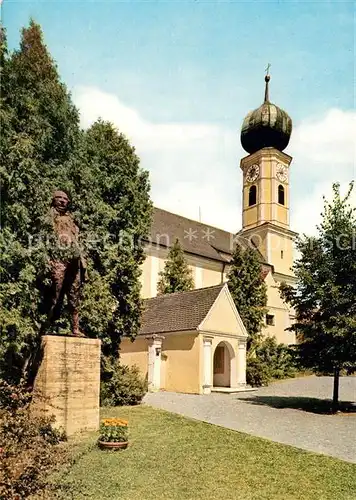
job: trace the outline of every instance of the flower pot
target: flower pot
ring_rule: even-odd
[[[98,444],[100,448],[105,449],[126,449],[129,443],[128,441],[122,442],[109,442],[99,441]]]

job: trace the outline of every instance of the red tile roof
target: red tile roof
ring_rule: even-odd
[[[225,284],[221,284],[214,286],[205,288],[197,289],[191,291],[160,295],[156,297],[144,300],[144,310],[139,335],[143,335],[163,333],[179,331],[195,330],[205,318]]]

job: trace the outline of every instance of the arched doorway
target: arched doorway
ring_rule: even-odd
[[[231,384],[232,362],[235,357],[234,351],[232,347],[229,343],[224,341],[219,343],[216,347],[214,352],[213,363],[213,387],[232,387]]]

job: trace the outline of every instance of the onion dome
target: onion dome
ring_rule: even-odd
[[[263,148],[270,147],[276,148],[277,150],[282,151],[286,148],[289,142],[292,130],[292,120],[286,112],[274,104],[269,101],[269,87],[270,75],[267,74],[265,78],[265,96],[264,103],[258,108],[247,115],[243,122],[241,133],[241,142],[242,146],[247,152],[251,154]]]

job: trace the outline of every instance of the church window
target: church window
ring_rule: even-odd
[[[285,203],[285,191],[283,186],[281,185],[279,185],[278,188],[278,203],[282,205],[286,204]]]
[[[270,326],[274,326],[275,324],[275,319],[274,315],[268,314],[266,316],[266,324]]]
[[[249,206],[255,205],[257,202],[257,187],[254,185],[250,187],[249,192]]]

